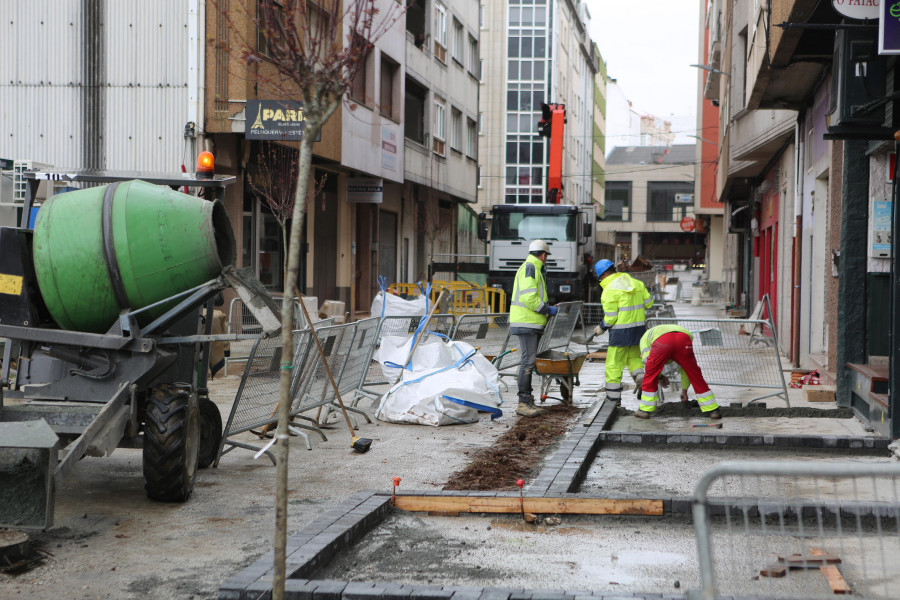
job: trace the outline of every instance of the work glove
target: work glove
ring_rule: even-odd
[[[550,317],[551,316],[556,316],[558,312],[558,308],[553,306],[549,306],[548,308]]]
[[[670,387],[670,382],[667,376],[663,375],[659,375],[659,381],[662,386],[666,388]]]
[[[602,335],[605,331],[601,325],[597,325],[593,330],[594,336],[598,336]]]

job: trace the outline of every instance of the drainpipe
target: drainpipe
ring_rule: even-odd
[[[803,160],[805,144],[800,139],[799,121],[796,121],[794,129],[795,143],[795,172],[794,205],[793,270],[792,308],[791,331],[791,354],[793,367],[800,367],[800,330],[801,308],[802,232],[803,196]]]
[[[198,136],[202,135],[204,126],[204,105],[205,44],[202,39],[201,32],[205,30],[205,3],[200,0],[189,0],[188,5],[188,87],[187,124],[185,128],[185,137],[190,145],[191,166],[199,151],[197,144]]]

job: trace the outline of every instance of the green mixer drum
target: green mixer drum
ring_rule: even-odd
[[[123,308],[137,310],[213,279],[235,260],[235,241],[229,220],[223,205],[137,180],[70,192],[52,197],[41,205],[35,225],[33,254],[38,284],[51,316],[64,329],[101,333],[108,331]],[[167,305],[151,309],[139,320],[144,324],[167,309]]]

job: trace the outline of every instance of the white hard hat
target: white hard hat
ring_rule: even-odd
[[[546,252],[549,256],[550,252],[550,248],[548,244],[542,240],[538,239],[531,242],[529,246],[529,253],[536,252]]]

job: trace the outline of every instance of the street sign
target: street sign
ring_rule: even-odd
[[[685,232],[689,232],[695,230],[695,222],[694,218],[690,217],[684,217],[681,221],[680,225],[682,230]]]

